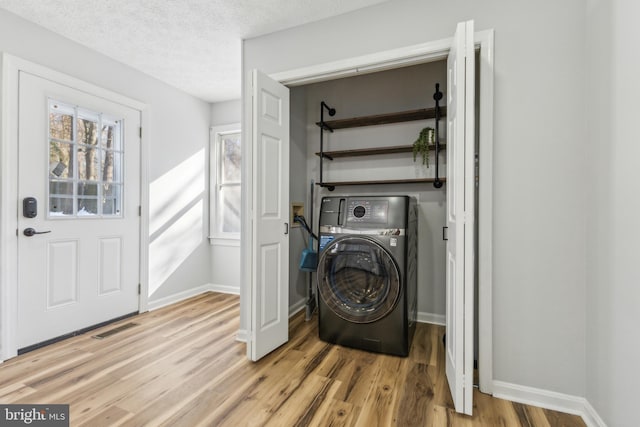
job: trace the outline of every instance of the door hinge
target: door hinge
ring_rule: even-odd
[[[139,127],[139,137],[142,138],[142,127]]]
[[[142,212],[142,208],[140,204],[139,206],[139,210],[138,208],[139,213],[139,217],[141,217]]]
[[[138,287],[138,295],[141,295],[141,285],[139,282]]]
[[[442,226],[442,239],[443,241],[447,241],[448,239],[448,226],[444,226],[443,228]]]

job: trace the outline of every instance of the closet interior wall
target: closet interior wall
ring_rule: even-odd
[[[439,61],[291,88],[291,184],[291,201],[304,200],[308,205],[310,180],[319,181],[319,158],[316,154],[319,150],[320,128],[315,124],[320,119],[320,104],[323,100],[331,107],[336,109],[336,115],[330,119],[348,118],[434,107],[433,95],[436,83],[440,83],[441,90],[446,93],[446,62]],[[445,224],[446,185],[439,189],[428,183],[347,186],[338,186],[331,192],[325,188],[316,187],[314,205],[314,231],[318,228],[319,209],[321,197],[331,195],[412,195],[418,199],[419,217],[418,320],[444,323],[445,307],[445,243],[442,239],[442,228]],[[419,158],[414,163],[412,153],[403,153],[324,160],[324,181],[418,178],[434,175],[434,156],[432,150],[429,169],[423,166]],[[338,130],[324,133],[325,150],[336,150],[381,147],[399,145],[412,145],[422,128],[435,125],[432,119]],[[303,240],[294,234],[291,240],[291,257],[292,263],[290,296],[292,304],[304,294],[306,276],[295,272]],[[440,177],[446,175],[446,150],[440,154]],[[299,119],[302,98],[305,102],[306,118],[302,123]],[[444,118],[441,124],[441,141],[446,140]],[[293,161],[306,151],[306,162]],[[305,177],[304,190],[295,183]],[[300,145],[303,139],[307,139],[305,150]],[[303,126],[305,137],[300,133]]]

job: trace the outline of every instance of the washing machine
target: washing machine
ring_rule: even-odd
[[[338,196],[322,198],[319,220],[319,256],[317,274],[319,334],[323,341],[374,352],[403,356],[408,355],[415,328],[417,309],[417,216],[415,199],[408,196]]]

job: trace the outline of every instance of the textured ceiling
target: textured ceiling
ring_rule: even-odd
[[[380,3],[386,0],[82,0],[0,0],[0,7],[61,35],[102,53],[195,96],[210,102],[240,98],[241,52],[241,40],[284,29]]]

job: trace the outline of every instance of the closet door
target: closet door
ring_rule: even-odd
[[[249,359],[256,361],[288,341],[289,237],[288,211],[289,199],[289,89],[254,69],[252,76],[252,127],[251,138],[253,156],[252,163],[253,176],[252,181],[253,192],[252,207],[252,262],[251,285],[251,328],[247,350]]]
[[[475,135],[474,111],[475,75],[474,37],[473,20],[458,24],[448,59],[447,92],[447,223],[448,229],[446,283],[446,374],[456,411],[470,415],[472,411],[473,385],[473,361],[474,235]]]

